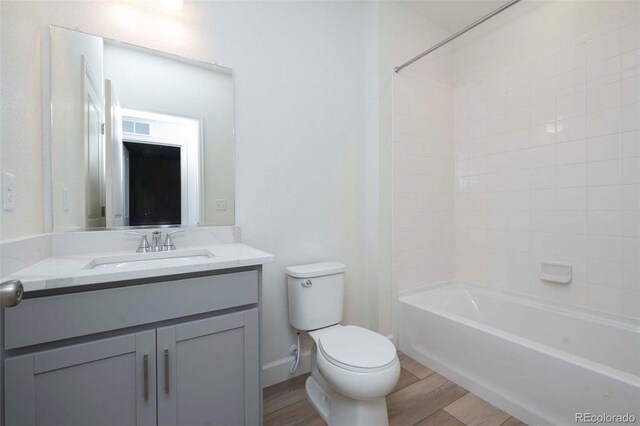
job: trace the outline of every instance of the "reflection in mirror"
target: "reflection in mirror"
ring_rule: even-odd
[[[234,172],[233,81],[230,69],[173,56],[79,32],[52,26],[51,85],[52,122],[51,139],[52,174],[51,193],[54,230],[136,226],[181,225],[228,225],[234,223]]]

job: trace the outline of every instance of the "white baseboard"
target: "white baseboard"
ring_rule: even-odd
[[[289,373],[290,368],[294,359],[293,356],[286,357],[267,364],[263,365],[262,370],[262,387],[265,388],[272,385],[306,373],[310,372],[311,362],[311,356],[310,352],[302,353],[299,365],[296,371],[292,374]]]

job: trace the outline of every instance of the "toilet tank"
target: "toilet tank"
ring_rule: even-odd
[[[342,318],[343,305],[345,265],[337,262],[327,262],[321,263],[289,267],[287,269],[288,304],[289,308],[289,323],[298,330],[313,330],[330,326],[341,322]]]

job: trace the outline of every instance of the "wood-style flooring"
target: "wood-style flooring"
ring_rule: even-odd
[[[520,421],[403,354],[398,352],[402,367],[399,382],[395,389],[387,398],[389,426],[524,426]],[[264,389],[264,426],[319,426],[326,425],[307,400],[304,385],[307,375],[303,375]]]

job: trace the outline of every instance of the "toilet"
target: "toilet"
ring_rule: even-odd
[[[343,307],[345,265],[333,262],[287,267],[287,281],[290,324],[299,331],[307,332],[314,342],[311,357],[311,374],[305,384],[307,396],[313,407],[330,426],[388,426],[388,419],[385,397],[396,387],[400,374],[400,365],[394,345],[385,337],[377,333],[357,326],[341,324]]]

